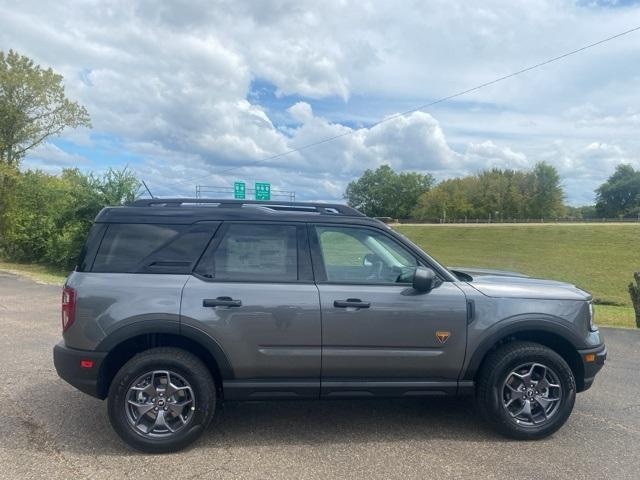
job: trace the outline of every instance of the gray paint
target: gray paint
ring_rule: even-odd
[[[488,269],[484,268],[462,267],[447,267],[450,271],[459,272],[475,277],[481,275],[491,275],[500,276],[519,277],[526,278],[529,276],[522,273],[518,272],[504,270]]]
[[[590,294],[566,283],[527,278],[512,272],[460,269],[474,277],[471,282],[460,281],[405,238],[379,222],[362,216],[326,215],[272,211],[266,208],[131,208],[105,209],[98,220],[105,222],[157,221],[183,223],[198,221],[250,220],[348,224],[376,228],[393,236],[425,264],[434,268],[443,282],[429,293],[419,293],[406,285],[343,285],[324,283],[246,283],[210,281],[194,275],[73,273],[66,282],[78,292],[76,321],[64,335],[66,346],[77,349],[94,350],[125,331],[136,332],[136,325],[147,325],[146,333],[160,323],[164,332],[180,333],[180,324],[193,327],[211,338],[231,367],[226,380],[231,379],[238,392],[263,390],[275,394],[290,394],[283,385],[288,382],[302,395],[315,396],[319,391],[321,377],[326,382],[326,396],[348,391],[368,395],[375,389],[392,394],[422,394],[431,391],[454,393],[457,378],[468,390],[474,355],[516,329],[538,328],[555,332],[570,341],[576,349],[594,347],[603,343],[599,333],[588,331]],[[335,308],[333,301],[356,297],[371,304],[370,308],[358,310]],[[203,307],[202,300],[229,297],[243,301],[240,307]],[[446,344],[439,343],[434,334],[439,330],[451,332]],[[473,302],[474,317],[467,320],[467,303]]]
[[[550,300],[570,300],[587,301],[592,299],[590,294],[570,284],[556,281],[530,278],[503,276],[486,275],[475,277],[470,284],[486,296],[498,298],[512,298]]]
[[[95,350],[102,340],[119,329],[136,323],[153,320],[175,322],[177,334],[180,315],[180,304],[182,288],[190,277],[189,275],[170,275],[73,272],[68,278],[66,284],[75,289],[77,293],[75,322],[64,335],[65,343],[72,348],[88,350]]]
[[[446,282],[428,293],[418,293],[409,286],[379,285],[339,285],[323,284],[319,285],[322,313],[323,377],[334,378],[407,378],[456,379],[462,365],[466,343],[466,303],[464,294],[455,284]],[[333,304],[334,300],[344,300],[348,298],[357,298],[372,305],[368,309],[336,308]],[[436,339],[435,331],[450,331],[450,338],[443,344]]]
[[[472,282],[445,282],[429,293],[417,294],[408,286],[335,285],[211,282],[189,275],[116,274],[73,272],[66,283],[78,291],[76,322],[64,335],[66,344],[72,348],[92,350],[105,338],[120,328],[149,320],[182,322],[202,330],[217,342],[226,356],[236,379],[284,378],[320,378],[322,369],[325,378],[393,378],[450,379],[464,376],[473,352],[488,338],[506,328],[533,320],[546,323],[575,341],[579,348],[601,345],[600,333],[588,331],[588,295],[568,284],[507,277],[478,277]],[[203,308],[202,299],[228,296],[242,300],[242,307]],[[371,308],[352,311],[334,308],[333,300],[356,298],[373,303]],[[468,329],[466,323],[466,300],[474,300],[475,316]],[[435,334],[437,330],[451,331],[451,336],[444,345],[438,344]],[[558,297],[562,295],[572,299],[542,299],[546,296]],[[517,292],[524,292],[528,298],[516,298]],[[481,291],[504,297],[490,297]]]
[[[184,289],[181,321],[204,331],[218,342],[232,366],[236,378],[245,379],[277,377],[320,378],[321,322],[317,287],[313,283],[303,284],[287,283],[283,284],[224,282],[206,281],[194,276],[189,279]],[[241,307],[203,307],[203,299],[213,299],[226,296],[243,301]]]

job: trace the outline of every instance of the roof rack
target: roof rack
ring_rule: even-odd
[[[241,207],[247,205],[267,208],[272,210],[294,212],[306,212],[330,215],[361,216],[365,215],[353,208],[342,204],[308,202],[268,201],[246,200],[216,199],[192,198],[152,198],[150,199],[140,199],[128,204],[127,206],[136,207],[179,207],[185,205],[208,205],[226,208],[233,207]]]

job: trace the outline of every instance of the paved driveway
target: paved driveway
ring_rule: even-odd
[[[58,379],[52,364],[51,349],[60,337],[59,289],[0,272],[0,409],[0,478],[149,478],[169,480],[196,478],[304,479],[309,478],[409,478],[584,479],[639,479],[640,472],[640,331],[604,329],[611,358],[592,389],[579,395],[573,415],[560,431],[547,440],[527,443],[507,440],[497,436],[476,419],[472,399],[245,403],[228,405],[193,448],[175,455],[151,456],[133,452],[120,442],[108,424],[105,403],[82,394]]]

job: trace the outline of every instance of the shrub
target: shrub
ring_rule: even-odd
[[[70,269],[74,267],[86,236],[97,213],[105,206],[122,204],[133,200],[140,186],[134,175],[126,170],[118,171],[110,170],[102,176],[81,173],[78,169],[66,169],[59,175],[53,175],[38,171],[29,170],[18,174],[10,196],[11,200],[3,212],[0,227],[0,250],[5,258],[13,261],[42,263],[63,269]]]

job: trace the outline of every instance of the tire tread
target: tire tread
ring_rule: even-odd
[[[575,399],[576,388],[574,376],[568,364],[557,352],[541,344],[525,341],[512,341],[498,348],[489,355],[481,367],[476,385],[476,395],[479,411],[482,418],[502,434],[509,437],[522,440],[533,440],[546,437],[559,429],[570,415]],[[496,392],[495,377],[504,366],[519,358],[539,358],[546,357],[562,368],[558,374],[565,376],[569,387],[568,397],[563,405],[565,411],[559,411],[554,422],[537,431],[527,431],[517,428],[516,425],[498,412],[495,408],[502,408],[496,401]]]
[[[183,349],[172,347],[155,347],[139,353],[129,360],[116,374],[109,388],[108,403],[109,418],[115,431],[127,444],[136,449],[148,453],[167,453],[182,449],[196,440],[210,423],[214,415],[216,406],[216,392],[215,383],[208,368],[197,356]],[[200,386],[200,393],[198,397],[202,414],[202,422],[194,425],[184,432],[179,432],[175,438],[169,438],[162,441],[147,439],[133,432],[118,408],[121,403],[121,399],[137,369],[148,363],[153,364],[155,361],[161,365],[164,362],[174,363],[189,372],[189,381],[195,389],[194,383]]]

